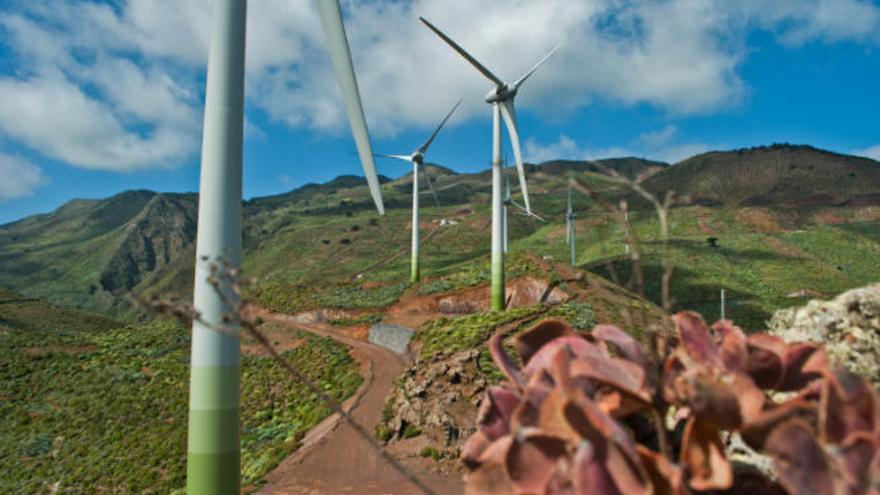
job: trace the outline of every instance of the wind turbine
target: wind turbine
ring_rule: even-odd
[[[502,250],[505,255],[508,253],[509,239],[509,229],[508,210],[510,206],[516,207],[524,214],[543,222],[543,218],[532,212],[527,212],[524,206],[520,204],[513,199],[507,166],[506,157],[504,158],[504,168],[502,173],[504,178],[502,221],[502,227],[503,245]]]
[[[201,164],[193,305],[195,313],[192,338],[187,460],[187,494],[240,494],[240,323],[238,319],[239,297],[231,277],[216,277],[218,270],[237,271],[240,266],[241,240],[242,166],[244,107],[245,34],[247,0],[214,0],[206,88]],[[319,0],[318,4],[331,56],[341,86],[366,177],[380,215],[384,209],[353,69],[337,0]]]
[[[570,252],[571,265],[576,267],[576,243],[575,220],[576,216],[573,211],[572,200],[572,179],[570,178],[568,187],[566,219],[566,238],[569,244]]]
[[[410,162],[413,168],[412,211],[411,267],[411,283],[416,283],[420,280],[419,254],[419,169],[424,163],[424,155],[444,125],[460,104],[460,99],[446,115],[439,125],[425,142],[409,155],[376,155],[384,157]],[[426,181],[438,207],[440,203],[426,167],[424,170]]]
[[[492,204],[492,261],[491,308],[495,311],[505,310],[503,231],[504,215],[501,152],[501,137],[500,120],[504,119],[511,141],[526,213],[531,215],[531,210],[521,152],[520,141],[517,129],[514,99],[520,87],[556,50],[558,46],[554,48],[523,75],[513,83],[505,83],[445,34],[421,16],[421,21],[470,63],[482,74],[496,85],[486,96],[484,100],[492,106],[493,114]]]

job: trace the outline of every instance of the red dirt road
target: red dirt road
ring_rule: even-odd
[[[259,490],[259,494],[300,495],[417,495],[423,493],[381,458],[350,426],[341,421],[338,415],[333,415],[308,433],[301,447],[267,476],[267,484]],[[364,383],[352,399],[345,404],[356,421],[370,431],[379,422],[393,382],[404,369],[404,363],[390,351],[340,335],[327,325],[301,323],[286,315],[279,315],[257,310],[263,319],[330,337],[350,347],[352,357],[361,363]],[[419,467],[419,458],[403,462],[408,469],[439,495],[463,493],[463,485],[459,477],[443,477],[430,473]]]

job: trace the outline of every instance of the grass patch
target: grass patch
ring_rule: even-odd
[[[155,322],[148,325],[87,333],[64,331],[15,331],[0,335],[0,493],[41,493],[57,482],[61,493],[171,492],[185,484],[186,433],[189,365],[189,330],[169,322]],[[268,358],[245,356],[242,361],[242,474],[245,485],[257,481],[294,449],[302,435],[331,412],[302,385],[290,380],[282,369]],[[305,344],[284,354],[297,366],[306,370],[330,394],[341,400],[353,393],[362,380],[345,347],[330,340],[303,334]]]

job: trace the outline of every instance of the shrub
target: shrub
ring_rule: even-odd
[[[612,325],[598,325],[589,336],[580,334],[559,320],[549,320],[516,337],[514,346],[523,364],[521,368],[503,347],[500,333],[490,339],[489,350],[508,382],[489,389],[478,413],[478,429],[462,449],[462,459],[469,472],[466,478],[467,492],[475,495],[509,493],[583,494],[682,494],[725,490],[729,494],[876,494],[880,480],[880,398],[875,390],[859,377],[830,367],[823,346],[809,343],[788,343],[768,334],[747,335],[727,320],[708,327],[697,314],[686,312],[675,315],[677,338],[664,356],[652,356],[634,338]],[[772,462],[771,473],[732,464],[725,440],[741,440],[742,447],[766,454]]]
[[[426,446],[419,451],[419,456],[425,458],[430,457],[436,461],[440,460],[441,456],[440,451],[434,447]]]

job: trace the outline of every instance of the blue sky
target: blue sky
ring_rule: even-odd
[[[482,98],[491,85],[416,20],[420,14],[434,21],[503,78],[514,79],[554,44],[563,43],[559,52],[526,83],[516,101],[526,160],[575,159],[633,155],[673,162],[704,151],[783,142],[801,143],[880,159],[880,54],[880,5],[866,0],[629,0],[506,1],[430,0],[342,2],[376,152],[404,153],[420,144],[457,98],[465,99],[462,106],[430,150],[428,159],[466,172],[487,168],[490,151],[491,113]],[[198,154],[210,4],[209,0],[45,1],[4,0],[0,5],[0,223],[53,209],[73,198],[102,198],[133,187],[167,191],[195,191],[198,183]],[[245,197],[281,193],[303,184],[360,172],[311,0],[260,0],[251,2],[248,23],[247,126],[245,149]],[[393,177],[407,172],[398,163],[379,161],[380,172]]]

